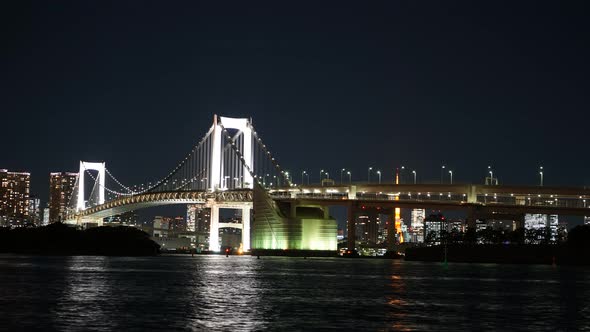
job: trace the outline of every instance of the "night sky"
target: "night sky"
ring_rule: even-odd
[[[418,172],[418,181],[439,181],[441,164],[454,171],[455,182],[482,183],[489,164],[502,184],[538,184],[538,166],[545,166],[545,185],[590,185],[590,156],[588,152],[590,49],[589,2],[416,1],[290,2],[153,1],[13,1],[0,4],[2,47],[0,54],[0,116],[2,144],[0,168],[32,172],[32,191],[47,201],[49,171],[77,171],[79,160],[104,161],[113,174],[127,184],[156,180],[166,174],[210,128],[213,114],[253,118],[254,126],[282,166],[298,175],[305,168],[317,182],[320,169],[327,169],[339,179],[339,168],[352,169],[353,179],[366,180],[368,166],[383,170],[383,180],[391,181],[394,168],[403,165]]]

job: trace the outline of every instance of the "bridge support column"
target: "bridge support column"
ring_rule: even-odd
[[[219,239],[219,206],[213,205],[211,208],[211,215],[209,243],[209,250],[212,251],[217,252],[220,250]]]
[[[467,210],[466,223],[468,229],[471,229],[476,230],[477,216],[476,208],[474,207],[472,207]]]
[[[243,208],[242,209],[242,247],[243,251],[247,252],[250,251],[251,232],[250,228],[250,224],[251,208],[249,207],[245,207]]]
[[[390,216],[390,219],[387,224],[387,251],[389,252],[393,252],[395,248],[396,240],[396,229],[395,224],[397,220],[396,219],[396,208],[394,207]]]
[[[516,223],[515,227],[516,229],[523,228],[524,230],[525,224],[525,214],[523,213],[524,214],[519,214],[515,221]]]
[[[347,215],[347,244],[348,250],[355,250],[356,246],[356,224],[355,219],[356,213],[355,208],[353,204],[349,204],[348,206]]]

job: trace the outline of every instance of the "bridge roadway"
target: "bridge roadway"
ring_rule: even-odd
[[[95,222],[97,220],[135,210],[152,207],[177,204],[215,204],[224,208],[241,208],[247,205],[251,207],[253,199],[253,191],[249,189],[237,189],[239,190],[223,191],[213,193],[201,190],[195,191],[177,191],[150,193],[146,193],[130,196],[123,196],[96,206],[88,208],[77,213],[66,221],[67,223],[74,224],[87,221]]]
[[[459,184],[399,184],[374,184],[361,183],[349,185],[335,185],[329,186],[309,185],[290,188],[279,188],[269,190],[272,198],[279,201],[296,201],[300,204],[339,205],[347,206],[354,202],[365,207],[387,207],[437,209],[461,209],[465,210],[475,208],[483,213],[540,213],[570,215],[590,215],[590,188],[531,186],[502,186]]]
[[[513,214],[538,213],[590,216],[590,188],[577,188],[537,186],[497,186],[462,184],[445,185],[431,184],[378,184],[356,183],[357,184],[324,186],[316,185],[308,185],[291,187],[269,188],[268,192],[274,200],[295,203],[299,205],[317,205],[328,206],[332,205],[378,207],[420,208],[429,209],[454,209],[471,210],[476,209],[478,213],[509,213]],[[180,191],[147,193],[131,196],[123,196],[79,212],[68,221],[75,224],[80,220],[95,220],[143,208],[175,204],[216,204],[228,208],[240,208],[253,202],[253,191],[248,188],[215,192],[197,191]]]

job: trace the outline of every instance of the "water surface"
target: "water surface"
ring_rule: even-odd
[[[533,265],[455,264],[426,263],[371,259],[256,257],[242,256],[170,256],[139,258],[101,257],[48,257],[0,255],[0,329],[15,330],[118,330],[123,331],[158,330],[200,330],[215,331],[356,329],[363,330],[522,330],[545,331],[590,329],[590,269]]]

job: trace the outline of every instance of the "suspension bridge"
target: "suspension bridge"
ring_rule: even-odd
[[[105,163],[87,162],[81,161],[76,187],[68,205],[67,223],[81,225],[87,223],[102,224],[104,218],[143,208],[174,204],[198,204],[211,209],[209,250],[219,251],[219,228],[233,227],[242,229],[242,246],[245,251],[252,249],[282,249],[337,250],[337,223],[328,213],[328,206],[342,205],[348,207],[348,247],[354,249],[355,214],[365,208],[378,208],[391,213],[393,222],[389,223],[388,240],[390,245],[400,240],[399,208],[463,209],[468,212],[468,222],[472,223],[480,215],[522,215],[526,213],[543,213],[577,215],[590,215],[587,202],[590,196],[590,190],[585,188],[564,188],[530,186],[387,184],[354,183],[337,185],[322,183],[315,185],[294,184],[264,143],[249,119],[224,117],[215,115],[212,126],[204,136],[180,162],[164,177],[147,185],[126,186],[107,169]],[[220,223],[219,209],[242,209],[242,224]],[[92,180],[92,189],[86,199],[86,175]],[[195,225],[187,225],[190,231]]]

